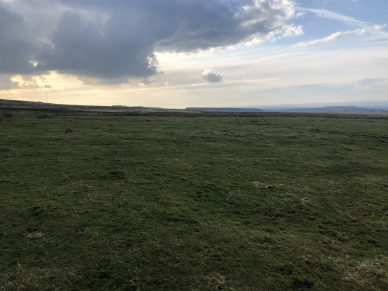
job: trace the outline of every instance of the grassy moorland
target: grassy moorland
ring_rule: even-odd
[[[0,290],[160,290],[388,290],[388,120],[366,119],[287,117],[244,118],[132,117],[72,117],[54,116],[47,118],[19,114],[0,119]]]

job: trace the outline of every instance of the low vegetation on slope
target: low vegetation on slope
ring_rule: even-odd
[[[88,290],[155,290],[220,290],[388,290],[388,121],[368,119],[294,118],[269,117],[265,118],[113,117],[75,117],[47,116],[43,118],[15,114],[0,119],[0,290],[7,290]]]

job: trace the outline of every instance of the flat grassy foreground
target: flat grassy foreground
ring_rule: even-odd
[[[388,290],[388,120],[315,118],[292,118],[270,117],[265,118],[103,117],[67,117],[55,116],[45,119],[20,114],[10,118],[3,118],[0,123],[0,289],[5,290],[160,290],[353,290]]]

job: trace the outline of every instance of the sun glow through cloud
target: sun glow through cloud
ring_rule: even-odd
[[[177,108],[193,106],[257,106],[275,104],[347,102],[355,101],[386,100],[388,72],[388,33],[385,24],[371,16],[375,1],[348,1],[350,5],[363,7],[367,4],[370,9],[368,15],[348,15],[343,4],[340,9],[330,1],[315,1],[311,7],[307,6],[308,1],[271,0],[267,1],[238,0],[229,2],[213,0],[208,8],[202,5],[207,1],[169,1],[154,8],[152,2],[133,1],[121,9],[116,1],[86,1],[77,3],[72,1],[50,1],[0,0],[0,98],[36,101],[43,101],[47,92],[50,102],[71,104],[128,105],[159,106]],[[198,15],[176,15],[173,11],[184,6],[195,10]],[[384,80],[366,87],[358,85],[359,80]],[[157,10],[157,25],[147,23],[149,17],[154,17]],[[130,24],[126,18],[135,12],[137,16]],[[178,23],[185,23],[185,31],[175,29]],[[39,5],[45,5],[43,10],[36,9]]]

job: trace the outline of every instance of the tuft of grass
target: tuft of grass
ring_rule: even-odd
[[[50,115],[48,114],[37,114],[36,117],[38,119],[46,119],[50,118]]]

